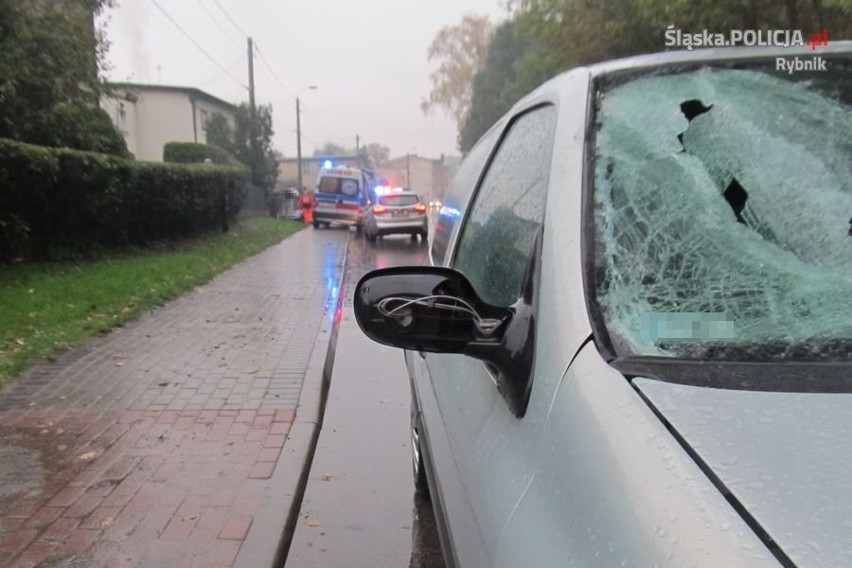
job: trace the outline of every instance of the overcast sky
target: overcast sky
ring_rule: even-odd
[[[435,158],[443,154],[456,154],[456,123],[440,109],[425,117],[418,105],[431,89],[429,74],[438,64],[427,60],[427,48],[441,27],[458,24],[466,13],[486,15],[495,23],[506,15],[498,0],[163,0],[121,0],[108,14],[109,60],[112,67],[108,77],[113,80],[195,87],[233,103],[248,101],[247,36],[254,38],[260,55],[255,57],[255,86],[257,102],[273,104],[275,147],[287,156],[296,156],[296,123],[295,96],[298,91],[302,110],[302,155],[312,155],[315,148],[329,141],[353,148],[358,134],[362,144],[376,142],[389,146],[392,157],[412,153]],[[166,16],[157,4],[211,57],[207,58]],[[317,90],[301,90],[315,84]]]

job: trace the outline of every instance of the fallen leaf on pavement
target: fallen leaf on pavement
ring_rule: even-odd
[[[326,473],[321,476],[322,481],[328,481],[332,480],[332,475],[328,473]]]
[[[320,526],[320,522],[317,520],[312,518],[308,518],[305,522],[308,527],[316,527]]]
[[[162,387],[168,386],[170,382],[166,381],[161,381],[157,383],[157,386]]]
[[[108,528],[112,526],[114,522],[114,517],[110,516],[107,516],[100,521],[100,527],[103,528]]]
[[[97,455],[97,451],[90,451],[82,454],[77,457],[78,460],[83,461],[90,461],[94,459]]]

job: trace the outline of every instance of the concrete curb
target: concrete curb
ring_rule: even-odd
[[[345,247],[338,285],[339,294],[330,317],[324,316],[314,344],[299,399],[296,415],[273,473],[264,491],[267,497],[253,521],[249,532],[233,565],[234,568],[284,567],[298,521],[303,498],[321,429],[332,372],[340,322],[336,315],[342,308],[345,297],[344,286],[349,245],[348,238]]]

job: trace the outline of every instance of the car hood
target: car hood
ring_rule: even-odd
[[[669,383],[638,377],[632,382],[708,469],[770,537],[797,566],[852,566],[852,451],[852,394],[768,392],[718,389]]]

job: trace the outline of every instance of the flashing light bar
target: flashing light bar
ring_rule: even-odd
[[[405,188],[400,187],[386,186],[380,185],[375,187],[375,195],[385,195],[391,193],[395,193],[404,192]]]

